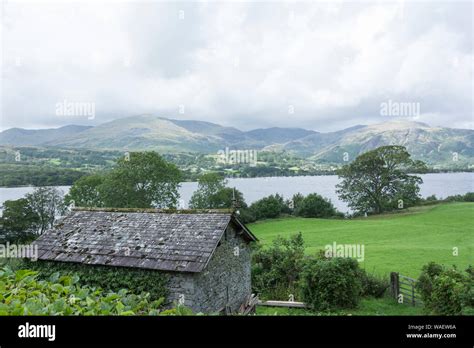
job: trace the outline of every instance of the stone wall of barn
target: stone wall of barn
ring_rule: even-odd
[[[240,306],[251,292],[251,263],[250,246],[242,237],[237,235],[236,227],[230,224],[227,229],[206,268],[202,273],[169,273],[168,289],[169,291],[167,299],[168,307],[172,307],[176,303],[181,303],[190,308],[196,313],[214,313],[224,309],[227,304],[232,311],[237,311]]]
[[[237,311],[246,298],[251,292],[251,273],[250,246],[242,237],[237,235],[235,226],[230,224],[221,240],[220,244],[216,249],[208,265],[204,271],[195,275],[193,303],[193,308],[196,312],[211,313],[224,309],[227,304],[232,311]]]
[[[194,308],[194,285],[195,279],[194,274],[190,273],[169,273],[168,286],[167,307],[172,307],[176,304],[180,303],[190,308]]]

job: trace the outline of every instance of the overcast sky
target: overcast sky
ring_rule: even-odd
[[[415,120],[435,125],[473,129],[473,7],[471,1],[414,2],[283,2],[148,2],[124,1],[116,3],[95,0],[80,3],[4,2],[2,17],[2,118],[0,127],[46,128],[72,124],[95,125],[117,118],[146,113],[172,118],[203,120],[244,129],[263,127],[300,127],[323,131],[336,130],[354,125],[384,122],[394,116],[381,115],[381,104],[390,100],[396,103],[419,103],[420,114]],[[57,104],[65,101],[94,103],[95,118],[61,115],[56,112]]]

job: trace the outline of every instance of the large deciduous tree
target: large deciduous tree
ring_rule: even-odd
[[[23,242],[33,238],[38,230],[39,222],[39,216],[33,210],[26,198],[21,198],[17,200],[8,200],[3,203],[3,215],[1,219],[2,228],[5,241],[14,242]]]
[[[100,185],[102,185],[105,179],[105,177],[101,175],[95,174],[81,177],[80,179],[76,181],[65,198],[66,204],[81,207],[103,207],[104,205],[103,198],[100,193]]]
[[[408,173],[413,172],[421,172],[426,168],[424,162],[412,160],[404,146],[383,146],[358,156],[353,162],[340,168],[338,175],[343,181],[337,185],[337,192],[341,200],[347,202],[349,207],[361,213],[380,213],[398,208],[405,208],[415,203],[419,198],[419,184],[423,183],[420,177]]]
[[[176,208],[179,197],[178,191],[181,179],[181,172],[175,165],[166,161],[157,152],[133,152],[127,156],[118,160],[116,166],[110,173],[105,176],[103,183],[98,186],[100,197],[100,201],[105,207],[128,208],[148,208],[152,207],[161,208]]]
[[[190,207],[194,209],[215,209],[232,208],[234,199],[239,206],[246,207],[242,193],[234,188],[226,187],[227,181],[221,174],[215,173],[208,173],[201,176],[198,180],[198,189],[193,194],[189,202]]]
[[[31,209],[38,217],[38,233],[40,234],[52,227],[56,217],[60,216],[65,212],[65,208],[63,196],[63,192],[54,187],[36,187],[32,193],[26,194],[26,198]]]

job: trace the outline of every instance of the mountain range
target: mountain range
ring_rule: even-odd
[[[54,129],[46,129],[30,130],[18,128],[11,128],[0,133],[0,146],[27,146],[132,151],[154,150],[164,153],[195,152],[200,153],[214,153],[227,147],[234,150],[254,149],[264,151],[288,152],[317,162],[332,163],[342,163],[345,152],[351,159],[366,151],[385,145],[404,145],[414,158],[423,160],[432,165],[447,163],[474,165],[474,129],[456,129],[444,127],[432,127],[424,123],[405,120],[393,121],[370,125],[360,125],[334,132],[325,133],[299,128],[266,128],[242,131],[232,127],[225,127],[214,123],[190,120],[177,120],[150,115],[142,115],[117,119],[94,127],[70,125]]]

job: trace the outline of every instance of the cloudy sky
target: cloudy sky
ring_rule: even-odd
[[[240,1],[225,3],[220,1],[182,2],[135,1],[31,2],[5,0],[2,9],[2,117],[0,127],[46,128],[72,124],[96,125],[117,118],[147,113],[172,118],[204,120],[245,129],[274,126],[307,128],[322,131],[331,131],[358,124],[380,123],[394,117],[381,114],[381,103],[418,103],[420,114],[412,118],[429,124],[473,129],[473,6],[471,1],[414,2],[406,1],[384,2],[337,1],[325,2],[266,2]],[[57,114],[57,104],[66,103],[91,103],[95,108],[95,118]]]

